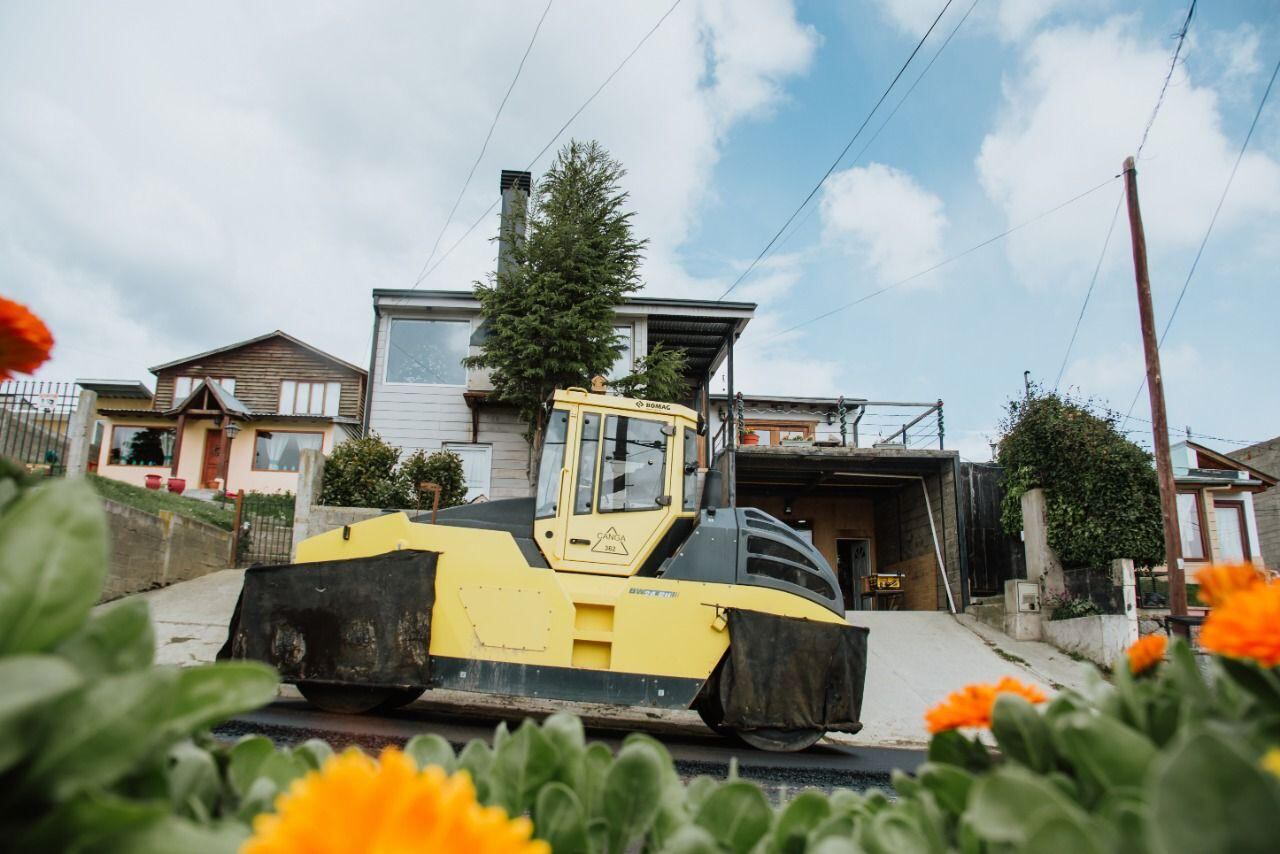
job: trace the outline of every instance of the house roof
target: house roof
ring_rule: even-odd
[[[241,417],[247,417],[253,414],[249,407],[233,395],[225,390],[219,383],[203,378],[180,403],[165,412],[166,415],[175,415],[187,409],[192,402],[197,399],[203,389],[208,391],[226,414]]]
[[[136,399],[149,400],[153,399],[153,393],[143,382],[132,380],[88,379],[77,379],[75,383],[82,388],[96,392],[101,397],[117,399]]]
[[[367,376],[367,370],[332,355],[280,330],[274,331],[252,338],[148,368],[153,373],[201,360],[210,356],[227,352],[276,337],[286,340],[306,350],[319,357]]]
[[[1185,440],[1182,444],[1194,451],[1202,465],[1196,468],[1189,469],[1186,474],[1176,474],[1176,480],[1182,481],[1208,483],[1229,482],[1244,485],[1261,485],[1265,490],[1277,485],[1277,478],[1262,471],[1193,441]],[[1243,473],[1247,479],[1243,480],[1236,474],[1229,478],[1215,473],[1220,471]],[[1209,466],[1203,465],[1206,460],[1215,465]]]

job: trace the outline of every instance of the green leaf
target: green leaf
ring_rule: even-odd
[[[260,813],[274,812],[274,804],[280,789],[272,779],[264,776],[254,779],[241,799],[240,804],[236,811],[236,817],[241,821],[247,824],[251,824],[254,817]]]
[[[746,854],[768,830],[772,820],[772,812],[766,799],[758,787],[751,783],[739,780],[723,784],[704,801],[695,816],[695,823],[707,829],[722,844],[737,854]]]
[[[276,752],[273,743],[264,736],[255,735],[242,738],[229,750],[227,768],[227,779],[233,792],[243,798],[259,774],[259,769],[265,760]]]
[[[174,745],[169,754],[169,766],[167,776],[169,799],[176,813],[205,822],[215,811],[222,786],[216,762],[209,753],[189,742]]]
[[[477,798],[482,803],[491,804],[493,793],[490,786],[490,777],[493,764],[493,752],[481,739],[473,739],[464,746],[457,759],[457,768],[467,772],[476,788]]]
[[[991,760],[989,752],[980,742],[966,737],[956,730],[948,730],[932,735],[928,749],[928,761],[936,763],[949,764],[974,771],[981,771],[991,766]]]
[[[440,735],[433,733],[423,733],[414,736],[407,742],[404,748],[404,752],[413,759],[419,769],[424,769],[429,766],[434,765],[439,767],[447,774],[451,774],[456,769],[456,758],[451,744]]]
[[[1275,821],[1280,812],[1280,783],[1242,752],[1233,742],[1204,729],[1190,733],[1162,755],[1154,764],[1147,789],[1151,805],[1145,828],[1153,850],[1162,854],[1246,854],[1276,851]]]
[[[809,836],[808,842],[811,847],[817,842],[832,836],[848,838],[852,836],[856,827],[856,820],[853,814],[846,812],[832,815],[813,829]]]
[[[257,708],[269,702],[276,696],[279,680],[274,669],[258,662],[248,661],[228,661],[181,669],[173,704],[169,707],[160,737],[162,743],[187,736],[221,722],[237,714]]]
[[[827,796],[821,792],[809,790],[798,794],[779,814],[772,832],[768,850],[774,854],[803,854],[809,834],[831,815],[831,807]]]
[[[17,837],[5,837],[6,850],[29,852],[55,851],[60,852],[84,851],[93,853],[104,839],[138,829],[163,819],[169,814],[169,807],[163,800],[149,801],[132,800],[102,791],[84,792],[49,810],[47,814],[34,818],[24,826],[20,824]]]
[[[584,805],[589,820],[602,817],[604,810],[603,795],[605,778],[614,762],[614,756],[605,745],[598,743],[591,743],[585,750],[575,772],[575,781],[573,787]]]
[[[222,822],[209,826],[201,826],[176,816],[167,816],[152,824],[105,841],[93,849],[93,854],[172,854],[176,852],[199,852],[203,854],[236,854],[249,835],[242,825],[231,822]]]
[[[1257,663],[1220,656],[1214,659],[1228,678],[1248,693],[1265,708],[1275,711],[1280,711],[1280,671],[1273,668],[1262,668]]]
[[[77,630],[84,622],[99,595],[106,570],[108,557],[106,520],[93,489],[78,479],[58,479],[30,490],[11,502],[0,517],[0,650],[0,655],[47,650]]]
[[[1020,766],[1010,765],[998,769],[978,779],[973,788],[964,818],[981,838],[993,842],[1019,845],[1025,841],[1031,822],[1043,811],[1046,815],[1081,816],[1082,811],[1055,786],[1040,776]]]
[[[918,769],[917,776],[922,786],[933,793],[941,807],[952,815],[958,816],[964,813],[975,778],[972,774],[953,765],[927,763]]]
[[[1038,772],[1045,773],[1051,770],[1056,763],[1050,731],[1043,718],[1026,699],[1015,694],[1003,693],[998,695],[993,708],[991,729],[1003,754]]]
[[[656,815],[662,790],[663,763],[660,755],[652,746],[643,742],[633,742],[624,746],[605,775],[602,796],[602,814],[609,824],[608,854],[620,854],[636,839],[648,830]]]
[[[82,677],[73,667],[60,658],[49,655],[16,655],[0,659],[0,740],[0,773],[5,771],[39,746],[36,724],[47,724],[48,720],[38,721],[50,706],[82,684]]]
[[[582,720],[575,715],[563,712],[557,712],[546,718],[542,724],[542,730],[545,735],[563,756],[575,754],[585,748],[585,735]]]
[[[1102,798],[1109,789],[1140,785],[1157,750],[1150,740],[1113,717],[1085,712],[1075,712],[1054,722],[1053,739],[1063,757],[1075,768],[1079,781],[1086,786],[1091,786],[1093,796]],[[1090,797],[1090,788],[1085,788],[1086,798]]]
[[[107,675],[137,670],[151,665],[154,657],[154,632],[147,603],[141,599],[126,599],[91,614],[87,622],[77,631],[58,645],[56,652],[72,662],[87,676]]]
[[[833,836],[823,838],[815,843],[813,847],[809,849],[808,854],[863,854],[863,849],[851,839]]]
[[[703,828],[696,825],[686,825],[675,832],[672,836],[660,850],[661,854],[721,854],[722,850],[712,835]]]
[[[175,696],[180,676],[176,667],[157,668],[103,678],[70,696],[58,708],[42,750],[36,754],[20,785],[21,789],[43,791],[56,800],[62,800],[82,789],[111,783],[128,773],[141,760],[159,747],[156,735]]]
[[[556,770],[558,758],[555,747],[532,720],[526,719],[516,732],[505,739],[495,748],[492,775],[490,781],[496,801],[506,809],[509,815],[521,815],[531,808],[540,788],[552,779]]]
[[[293,756],[301,761],[311,770],[320,770],[324,765],[334,754],[332,747],[326,742],[320,739],[312,738],[293,748],[291,752]]]
[[[539,792],[533,812],[533,818],[537,837],[546,840],[557,854],[590,854],[591,850],[587,833],[585,810],[579,798],[568,786],[559,782],[551,782]]]
[[[274,751],[266,757],[257,768],[257,779],[270,779],[279,792],[286,792],[293,781],[302,777],[308,772],[309,768],[307,761],[290,753]]]
[[[921,818],[903,812],[886,810],[877,814],[873,819],[863,841],[864,847],[871,854],[932,854],[943,849],[936,849],[931,845],[928,833],[921,825]]]
[[[1110,850],[1091,827],[1084,817],[1054,813],[1040,816],[1037,821],[1032,822],[1026,837],[1025,850],[1036,852],[1071,852],[1071,854],[1106,854]]]

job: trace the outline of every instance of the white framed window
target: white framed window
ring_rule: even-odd
[[[470,322],[465,320],[438,320],[392,319],[389,324],[388,341],[385,356],[385,382],[402,384],[466,386],[466,370],[461,362],[468,354],[471,331]]]
[[[177,376],[174,382],[173,404],[177,405],[187,398],[193,389],[203,377],[195,376]],[[227,377],[216,378],[210,377],[210,381],[218,383],[228,394],[235,395],[235,378]]]
[[[469,502],[481,496],[490,498],[492,447],[488,445],[457,443],[444,443],[444,449],[452,452],[461,457],[467,491],[465,500]]]
[[[635,350],[634,341],[634,326],[630,324],[618,324],[613,327],[613,331],[623,347],[616,361],[609,371],[606,379],[619,379],[633,373],[634,369]]]
[[[282,380],[278,412],[282,414],[338,416],[341,396],[341,383],[335,382],[300,380]]]

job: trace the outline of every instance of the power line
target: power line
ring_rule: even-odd
[[[573,122],[599,95],[628,63],[680,4],[683,0],[676,0],[672,4],[596,89],[570,117],[531,160],[524,170],[529,172],[537,162]],[[465,240],[479,227],[498,205],[501,199],[494,200],[486,209],[430,268],[415,283],[414,288],[424,280],[430,277]]]
[[[947,0],[943,7],[900,68],[866,117],[823,175],[800,204],[791,214],[747,268],[716,300],[721,300],[737,287],[758,264],[796,217],[809,203],[831,175],[870,121],[909,66],[954,0]]]
[[[970,15],[980,0],[974,0],[955,27],[949,33],[939,48],[933,55],[923,70],[872,135],[850,162],[850,167],[859,162],[928,73]],[[818,206],[810,206],[804,215],[759,262],[764,263],[803,228]]]
[[[554,0],[548,0],[518,65],[514,76],[495,113],[479,151],[453,204],[433,244],[431,251],[414,282],[414,286],[421,282],[429,265],[434,258],[440,242],[452,220],[486,151],[494,131],[507,102],[519,79],[525,64]]]
[[[1191,0],[1182,28],[1176,37],[1177,41],[1170,64],[1151,114],[1147,122],[1137,148],[1135,159],[1140,158],[1152,128],[1165,98],[1196,8],[1196,0]],[[1055,391],[1059,386],[1093,292],[1113,234],[1118,215],[1124,196],[1123,191],[1117,202],[1099,257],[1067,347],[1054,387]]]
[[[797,324],[764,339],[760,343],[769,341],[805,326],[831,316],[937,270],[1036,222],[1078,201],[1107,186],[1121,176],[1113,177],[1027,220],[927,268]]]
[[[1222,207],[1231,187],[1239,167],[1280,70],[1280,61],[1278,61],[1270,78],[1220,197],[1218,201],[1173,309],[1158,342],[1158,347],[1162,346],[1175,318],[1213,230]],[[1137,389],[1125,418],[1126,423],[1131,416],[1133,409],[1146,383],[1145,377]]]

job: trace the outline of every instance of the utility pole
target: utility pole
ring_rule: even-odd
[[[1153,311],[1145,239],[1138,198],[1134,157],[1127,157],[1124,163],[1124,172],[1141,329],[1143,341],[1152,420],[1153,441],[1162,511],[1169,595],[1170,616],[1185,616],[1187,612],[1187,598],[1184,571],[1180,549],[1180,539],[1176,503],[1176,488],[1172,469],[1163,385]]]

